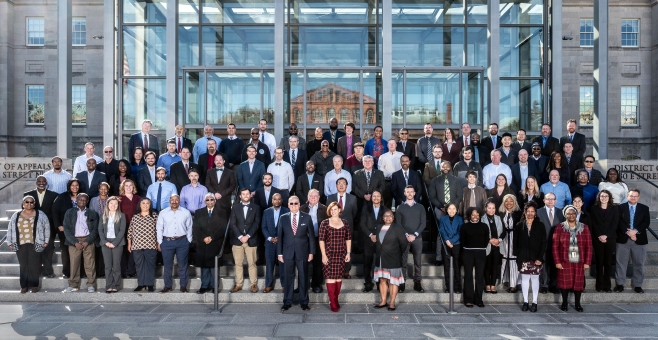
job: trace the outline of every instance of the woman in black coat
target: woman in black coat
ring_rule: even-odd
[[[119,190],[121,183],[127,179],[129,179],[136,183],[136,178],[132,174],[131,166],[129,162],[124,159],[120,159],[118,166],[118,170],[116,174],[109,178],[110,192],[110,196],[119,196],[120,194]]]
[[[383,308],[387,306],[387,294],[389,290],[391,298],[388,307],[389,312],[396,310],[395,301],[398,291],[398,285],[404,283],[403,262],[402,256],[408,244],[403,227],[397,223],[393,223],[394,215],[389,209],[383,215],[384,225],[377,225],[374,235],[376,236],[375,249],[375,261],[374,280],[379,282],[379,289],[381,297],[381,303],[373,308]]]
[[[524,302],[522,307],[522,311],[526,311],[537,312],[537,301],[539,289],[539,277],[543,268],[543,261],[547,243],[545,226],[536,216],[537,205],[533,202],[528,202],[525,207],[522,220],[515,225],[514,234],[514,252],[521,277],[521,283]],[[533,299],[532,307],[528,307],[528,292],[530,283],[532,283]]]
[[[52,212],[53,214],[53,220],[60,243],[60,248],[62,260],[62,271],[64,279],[70,277],[70,263],[69,250],[68,246],[65,246],[65,237],[63,229],[64,214],[71,208],[77,206],[76,199],[79,192],[80,194],[81,184],[77,178],[72,178],[67,183],[67,191],[64,192],[58,195],[53,204]]]
[[[466,212],[465,217],[467,221],[462,227],[460,231],[460,240],[462,251],[461,257],[464,268],[463,301],[466,307],[472,308],[474,304],[481,308],[485,306],[482,299],[485,283],[484,277],[487,252],[487,247],[490,240],[490,230],[488,225],[480,221],[480,211],[476,208],[469,208]],[[474,286],[473,271],[475,271],[475,284]]]
[[[204,197],[206,207],[196,210],[193,219],[193,242],[196,248],[194,266],[201,268],[201,286],[196,294],[202,294],[206,292],[214,292],[215,282],[215,258],[219,253],[225,237],[229,216],[215,208],[216,199],[212,193],[207,193]],[[219,265],[223,264],[219,258]]]
[[[610,277],[616,244],[617,235],[616,230],[619,220],[619,211],[613,200],[613,196],[610,191],[604,189],[598,194],[594,205],[590,209],[590,224],[588,226],[591,232],[596,266],[596,283],[595,287],[597,292],[612,292],[611,287],[611,281]]]

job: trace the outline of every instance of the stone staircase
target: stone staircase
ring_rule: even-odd
[[[213,303],[214,295],[210,293],[201,295],[195,293],[200,286],[200,269],[192,266],[188,268],[190,279],[188,286],[191,293],[182,293],[178,292],[177,267],[174,264],[174,292],[165,294],[156,293],[164,286],[162,276],[163,266],[158,266],[156,270],[156,292],[133,292],[138,283],[136,278],[122,279],[122,288],[118,293],[108,294],[104,293],[105,279],[97,279],[97,293],[90,293],[85,292],[61,293],[67,286],[67,280],[62,278],[61,255],[59,249],[59,243],[56,239],[54,266],[56,278],[41,278],[41,291],[37,293],[20,294],[19,267],[15,253],[11,252],[5,243],[0,246],[0,301],[63,302],[178,302]],[[658,302],[658,241],[651,236],[645,268],[644,294],[633,293],[628,279],[626,285],[626,290],[622,293],[597,293],[594,289],[595,279],[588,275],[586,282],[586,292],[583,296],[583,302],[589,303]],[[277,281],[274,292],[263,294],[265,266],[258,266],[258,294],[247,291],[250,284],[246,277],[244,286],[248,288],[238,293],[228,293],[234,284],[233,276],[235,271],[232,256],[225,255],[224,260],[225,266],[220,268],[220,285],[219,304],[234,303],[281,303],[284,296]],[[413,292],[413,283],[408,282],[406,291],[398,296],[399,303],[448,303],[450,294],[444,293],[443,267],[434,267],[432,254],[424,254],[422,258],[423,285],[425,293]],[[377,290],[367,293],[360,292],[363,287],[362,270],[362,255],[355,255],[353,259],[354,263],[350,273],[354,279],[344,280],[340,297],[341,302],[350,303],[376,303],[380,301]],[[521,293],[514,294],[506,293],[500,285],[497,294],[484,294],[485,303],[521,303],[522,297]],[[328,303],[326,292],[317,294],[309,291],[311,303]],[[556,294],[539,294],[540,303],[558,303],[560,297]],[[8,218],[1,218],[0,223],[0,238],[6,234]],[[653,220],[651,227],[658,231],[658,220]],[[455,294],[456,304],[461,300],[461,294]],[[81,287],[85,287],[86,280],[82,278]],[[244,263],[245,271],[247,277],[246,263]],[[410,255],[408,261],[413,263]]]

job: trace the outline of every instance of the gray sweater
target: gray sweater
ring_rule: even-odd
[[[416,202],[413,206],[409,206],[406,202],[397,207],[395,218],[395,221],[399,224],[405,229],[405,233],[409,234],[413,234],[417,237],[420,237],[421,233],[422,233],[426,226],[426,219],[425,208],[420,204]]]

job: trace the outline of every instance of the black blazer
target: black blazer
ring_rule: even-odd
[[[106,176],[108,179],[112,178],[115,174],[118,174],[118,164],[119,164],[118,160],[114,159],[108,164],[104,160],[101,162],[97,163],[97,165],[96,170],[106,174]],[[117,191],[118,193],[118,189],[117,187]]]
[[[209,156],[207,152],[202,154],[201,154],[198,159],[196,164],[197,164],[199,172],[199,183],[203,183],[202,184],[206,183],[206,178],[207,174],[210,169],[215,169],[215,164],[213,163],[211,168],[209,169],[207,168],[208,160]],[[226,168],[226,163],[225,166]]]
[[[617,238],[617,228],[619,224],[619,211],[618,206],[611,205],[604,211],[600,206],[592,205],[589,210],[589,214],[591,225],[588,225],[594,242],[598,242],[598,237],[603,235],[607,236],[607,242],[614,242]]]
[[[358,207],[356,196],[351,194],[347,193],[344,195],[343,210],[341,218],[346,220],[350,226],[350,229],[353,230],[354,222],[355,218],[357,217],[359,212]],[[338,202],[338,193],[330,195],[327,198],[326,206],[333,202]]]
[[[502,138],[499,134],[496,137],[496,144],[494,147],[493,142],[493,141],[490,135],[481,139],[481,144],[485,147],[490,151],[502,147]]]
[[[554,150],[555,151],[561,152],[562,150],[560,146],[560,144],[557,138],[550,136],[549,136],[545,146],[543,146],[543,136],[538,136],[533,139],[532,142],[533,143],[537,142],[542,149],[541,154],[549,158],[551,154]]]
[[[261,212],[270,207],[272,207],[272,196],[276,193],[281,194],[282,191],[278,189],[271,185],[270,189],[270,193],[266,200],[264,187],[256,189],[255,194],[253,198],[253,203],[259,207]]]
[[[280,216],[277,229],[278,234],[277,251],[277,255],[282,255],[285,262],[291,260],[306,261],[309,254],[316,254],[316,238],[313,226],[313,222],[311,216],[303,212],[299,211],[299,219],[297,222],[297,231],[294,235],[292,228],[291,212],[287,213]]]
[[[511,146],[512,148],[517,150],[517,152],[521,150],[521,149],[525,149],[528,153],[530,155],[532,154],[531,150],[532,144],[526,140],[527,141],[523,141],[523,145],[520,145],[518,141],[514,141]]]
[[[573,146],[573,153],[579,155],[582,159],[586,151],[586,137],[582,134],[575,131],[573,139],[571,142]],[[562,150],[565,143],[569,141],[568,136],[564,136],[560,138],[560,146]]]
[[[229,226],[230,230],[230,245],[241,246],[242,244],[238,238],[239,236],[250,235],[250,237],[247,243],[249,247],[254,247],[258,246],[258,237],[261,220],[261,211],[255,204],[251,203],[249,205],[246,220],[244,216],[242,202],[233,205],[230,216]]]
[[[396,206],[402,204],[406,199],[404,195],[404,190],[406,185],[404,177],[403,170],[398,170],[392,174],[391,180],[391,184],[390,189],[392,194],[395,199]],[[422,179],[418,173],[410,168],[408,176],[409,176],[408,183],[414,187],[416,193],[415,198],[416,202],[420,202],[421,197],[422,193]]]
[[[512,182],[510,186],[514,193],[518,195],[520,190],[524,188],[525,183],[522,183],[520,168],[521,166],[519,162],[510,166],[512,175]],[[538,176],[536,167],[528,161],[528,175],[536,178],[538,182],[542,180],[536,176]],[[541,184],[537,183],[538,187]]]
[[[176,187],[178,192],[180,193],[183,187],[191,183],[188,177],[188,174],[185,169],[183,162],[179,161],[172,164],[171,163],[169,181],[173,183]],[[195,169],[198,171],[200,170],[198,164],[189,161],[189,169]],[[199,182],[204,184],[206,182]],[[199,177],[199,181],[202,179]]]
[[[224,167],[223,173],[218,183],[217,171],[215,170],[208,174],[205,182],[205,186],[210,193],[218,193],[223,197],[217,201],[216,206],[228,212],[231,207],[231,197],[237,188],[237,180],[234,172],[228,168]]]
[[[35,209],[44,212],[48,218],[50,226],[51,234],[51,238],[54,238],[54,232],[56,228],[54,224],[53,212],[55,200],[57,199],[58,195],[56,192],[52,191],[46,189],[44,195],[42,204],[39,203],[38,194],[37,189],[23,193],[24,197],[27,196],[32,196],[35,201]]]
[[[142,135],[140,131],[130,136],[128,147],[129,151],[129,159],[131,163],[134,161],[134,151],[136,147],[140,147],[144,148]],[[143,150],[145,155],[147,151],[151,151],[155,152],[156,160],[158,159],[160,154],[160,150],[158,142],[158,138],[150,133],[148,134],[149,138],[149,146],[148,150]]]
[[[410,167],[410,169],[415,170],[416,170],[415,164],[416,154],[416,144],[410,141],[406,141],[406,148],[403,148],[402,143],[400,140],[398,143],[397,141],[396,151],[402,152],[405,155],[409,157],[411,162]]]
[[[296,184],[295,191],[296,196],[300,199],[300,202],[304,203],[308,201],[308,192],[312,189],[317,189],[320,193],[320,199],[323,200],[324,194],[324,178],[316,173],[314,172],[312,180],[312,184],[309,188],[308,178],[306,173],[298,176]]]
[[[360,227],[361,231],[364,236],[364,242],[369,242],[366,238],[371,234],[375,234],[378,225],[384,225],[383,216],[386,211],[390,210],[381,203],[377,216],[375,217],[373,204],[369,203],[362,208],[360,220]]]
[[[75,206],[72,201],[68,192],[64,192],[58,195],[53,204],[52,212],[54,225],[56,229],[57,227],[63,226],[65,213],[71,208]]]
[[[442,175],[436,177],[432,180],[428,189],[429,193],[429,197],[434,207],[439,209],[444,208],[446,204],[445,199],[444,191],[445,177]],[[450,195],[450,203],[454,203],[458,207],[463,198],[463,188],[467,186],[467,182],[463,179],[448,174],[448,179]]]
[[[211,216],[209,218],[207,206],[195,211],[193,222],[193,243],[195,244],[194,263],[195,267],[214,268],[214,257],[218,255],[222,245],[225,241],[224,237],[227,229],[229,217],[218,209],[213,209]],[[205,244],[204,239],[209,236],[213,239],[209,244]],[[219,261],[220,265],[222,260],[220,256]],[[236,239],[235,241],[240,241]]]
[[[255,158],[263,163],[266,169],[272,163],[272,159],[270,155],[269,147],[265,144],[259,141],[258,140],[257,152]],[[244,147],[242,153],[242,162],[248,160],[247,151],[247,147],[254,144],[248,142]]]
[[[334,152],[335,153],[337,153],[337,149],[338,141],[341,137],[345,136],[347,134],[345,132],[338,129],[336,131],[335,136],[335,140],[332,141],[331,134],[331,130],[329,129],[323,132],[323,140],[327,140],[329,142],[330,150]]]
[[[582,157],[574,153],[572,153],[572,155],[568,163],[569,172],[570,176],[570,185],[577,183],[577,179],[575,174],[576,170],[583,168],[583,161]],[[564,153],[562,153],[562,157],[566,162],[566,157]]]
[[[648,206],[638,203],[636,209],[634,219],[634,227],[638,232],[636,235],[636,245],[644,245],[648,244],[647,228],[650,224],[650,215]],[[628,235],[626,234],[627,230],[630,226],[630,216],[629,203],[628,202],[619,205],[619,221],[617,229],[617,243],[625,244],[629,239]]]
[[[146,197],[147,191],[148,191],[148,187],[153,183],[148,166],[147,166],[138,171],[140,172],[138,172],[135,176],[136,176],[137,185],[137,189],[141,197]]]
[[[183,136],[182,139],[182,143],[181,147],[188,148],[191,154],[193,151],[193,144],[191,140]],[[181,153],[178,150],[178,146],[176,136],[174,136],[167,139],[167,143],[169,143],[169,141],[174,141],[174,142],[176,145],[176,149],[177,153]]]
[[[501,154],[501,163],[507,164],[507,165],[511,167],[514,164],[518,162],[518,151],[515,149],[511,147],[508,155],[505,154],[502,147],[501,147],[497,149],[500,150]]]
[[[362,200],[366,194],[371,194],[375,191],[379,191],[383,196],[383,192],[385,183],[385,179],[382,171],[373,168],[371,171],[371,176],[369,186],[367,186],[368,182],[367,183],[366,171],[365,169],[361,169],[355,172],[352,178],[352,194],[358,198]]]
[[[381,264],[382,268],[401,268],[403,264],[402,256],[408,244],[405,234],[405,229],[399,224],[394,222],[390,227],[382,240],[379,236],[383,224],[378,225],[374,233],[377,239],[375,243],[375,262]]]
[[[80,191],[87,194],[90,199],[99,195],[99,185],[103,182],[108,182],[107,178],[104,173],[97,170],[95,171],[90,184],[88,180],[87,171],[76,174],[76,178],[80,181],[81,186]]]
[[[516,224],[514,230],[513,253],[516,257],[517,264],[521,269],[521,264],[524,262],[540,260],[540,261],[544,262],[544,257],[547,247],[547,235],[545,226],[539,219],[535,218],[532,223],[530,232],[528,234],[528,229],[525,221],[521,221]]]
[[[297,149],[295,166],[293,167],[294,177],[297,178],[306,172],[305,168],[308,157],[306,151],[301,149],[298,147]],[[288,151],[284,151],[283,160],[287,162],[292,165],[291,161],[290,150],[286,150]]]

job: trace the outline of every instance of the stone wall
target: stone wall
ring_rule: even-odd
[[[605,175],[608,169],[613,167],[620,171],[622,180],[626,183],[629,189],[636,188],[641,191],[641,195],[640,202],[649,206],[650,210],[658,210],[658,189],[651,184],[629,171],[633,171],[643,177],[652,183],[658,185],[658,162],[654,161],[645,161],[639,160],[635,161],[617,160],[609,159],[597,162],[597,167]]]

